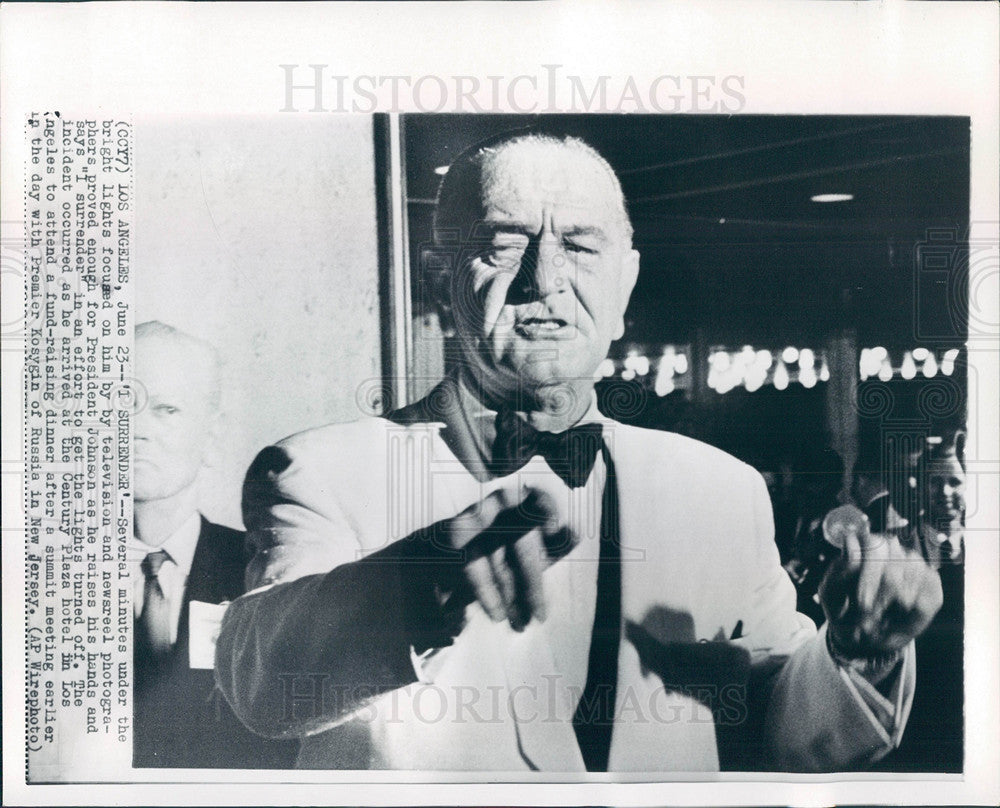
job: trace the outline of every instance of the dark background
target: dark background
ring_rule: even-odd
[[[403,118],[406,191],[415,316],[431,306],[425,282],[431,215],[440,175],[434,172],[471,144],[505,129],[531,125],[580,136],[608,158],[622,182],[643,263],[627,314],[626,336],[611,349],[619,361],[631,347],[656,357],[665,343],[690,346],[693,369],[689,386],[662,398],[650,392],[651,378],[629,382],[636,403],[615,414],[620,420],[683,432],[715,444],[767,471],[788,460],[800,472],[820,464],[829,438],[823,381],[808,389],[794,382],[781,392],[769,382],[752,394],[740,386],[722,395],[704,385],[708,351],[747,344],[777,352],[790,345],[822,352],[831,336],[851,332],[856,347],[886,347],[897,373],[891,382],[861,381],[858,392],[862,456],[876,455],[887,424],[909,422],[928,434],[940,434],[965,424],[964,348],[952,375],[904,380],[898,374],[903,353],[921,347],[940,353],[964,345],[967,329],[969,166],[968,118],[895,116],[411,115]],[[810,197],[824,193],[853,193],[850,202],[816,203]],[[621,396],[623,383],[617,376],[597,386]]]

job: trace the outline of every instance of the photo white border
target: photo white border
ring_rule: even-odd
[[[579,77],[633,76],[641,87],[661,75],[744,76],[745,113],[970,115],[972,122],[971,219],[987,239],[997,239],[998,205],[998,6],[991,2],[788,2],[568,3],[165,3],[5,4],[0,11],[0,69],[2,86],[0,217],[7,226],[23,221],[24,120],[30,111],[60,110],[64,117],[158,114],[274,114],[285,102],[281,64],[325,64],[331,75],[543,76],[546,63]],[[827,805],[856,803],[995,804],[1000,800],[1000,661],[998,499],[998,332],[970,340],[970,360],[980,381],[975,409],[985,419],[969,425],[983,458],[969,472],[986,476],[975,527],[994,539],[983,561],[968,570],[967,692],[990,697],[967,700],[966,779],[909,776],[713,775],[710,783],[616,784],[601,776],[585,787],[556,784],[399,786],[420,774],[309,772],[287,775],[217,772],[218,784],[25,786],[23,740],[23,541],[17,525],[3,522],[4,802],[8,804],[466,804],[757,804]],[[20,367],[7,343],[3,362],[4,501],[20,500],[22,466],[13,447],[20,438]],[[981,322],[1000,330],[996,298],[976,297]],[[992,263],[979,280],[995,291],[998,268]],[[216,780],[210,772],[184,772],[184,780]],[[181,780],[165,770],[156,779]],[[405,102],[400,111],[421,111]]]

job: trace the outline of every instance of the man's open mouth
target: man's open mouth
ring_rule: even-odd
[[[551,337],[564,335],[569,329],[569,324],[561,318],[527,318],[516,323],[515,330],[522,336],[531,339]]]

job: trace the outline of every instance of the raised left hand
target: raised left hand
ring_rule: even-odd
[[[909,642],[924,631],[942,605],[942,592],[939,575],[919,553],[905,549],[893,535],[869,533],[865,519],[841,524],[844,554],[832,564],[820,586],[819,595],[827,620],[832,648],[843,657],[863,660],[890,656],[901,651]]]

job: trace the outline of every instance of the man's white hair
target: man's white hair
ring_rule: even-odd
[[[138,352],[142,350],[138,344],[141,339],[158,338],[171,341],[177,346],[178,354],[183,354],[184,358],[194,363],[201,363],[206,370],[207,400],[212,410],[218,411],[221,400],[221,370],[218,352],[210,343],[162,322],[153,320],[140,323],[135,328],[135,338]]]
[[[433,227],[435,240],[441,242],[447,234],[460,226],[481,203],[478,196],[484,170],[493,159],[508,149],[525,145],[556,147],[580,154],[596,163],[607,175],[614,190],[614,203],[618,212],[624,238],[630,242],[633,232],[621,183],[608,161],[594,148],[578,137],[537,131],[516,130],[502,133],[468,148],[452,162],[440,185],[436,201]],[[470,233],[461,233],[459,238],[468,238]]]

